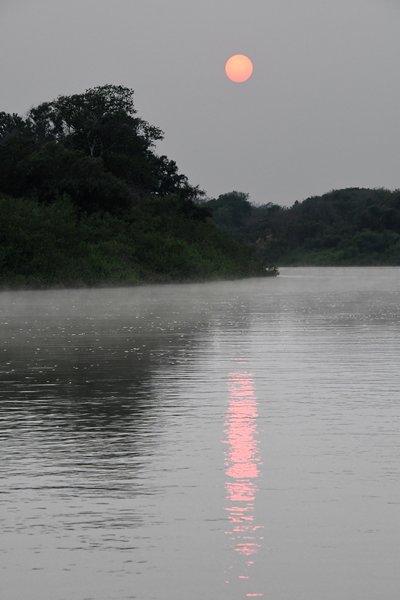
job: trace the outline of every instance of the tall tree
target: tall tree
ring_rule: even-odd
[[[48,201],[52,193],[56,197],[67,193],[75,203],[87,210],[101,208],[112,211],[111,190],[115,190],[115,211],[128,207],[127,190],[132,202],[151,196],[164,197],[172,194],[191,204],[202,192],[196,187],[190,185],[186,177],[178,172],[176,163],[164,156],[158,156],[155,151],[156,142],[163,138],[163,132],[137,116],[135,107],[133,90],[122,86],[105,85],[86,90],[84,93],[58,97],[55,101],[43,103],[31,109],[25,119],[14,114],[0,113],[0,191],[10,194],[35,195],[40,199]],[[102,198],[102,189],[108,189],[107,198]],[[48,161],[47,167],[43,160],[44,155]],[[103,187],[97,183],[101,178]],[[119,182],[112,181],[114,176]]]

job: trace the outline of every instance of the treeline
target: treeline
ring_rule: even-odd
[[[267,262],[286,265],[400,265],[400,191],[389,191],[385,189],[373,189],[349,188],[330,192],[322,196],[311,197],[288,208],[270,203],[260,206],[254,206],[249,201],[248,195],[240,192],[232,192],[210,201],[206,205],[212,212],[214,222],[223,231],[233,234],[237,239],[251,243],[256,248],[259,258]]]
[[[24,118],[16,114],[0,113],[0,286],[24,286],[117,284],[243,276],[260,272],[261,266],[251,249],[221,233],[211,222],[209,210],[198,203],[203,194],[198,187],[190,185],[186,176],[180,174],[175,162],[155,153],[155,144],[164,137],[162,131],[137,116],[132,91],[126,87],[107,85],[88,90],[80,95],[64,96],[32,108]]]

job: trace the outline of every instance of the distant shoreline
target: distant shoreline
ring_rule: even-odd
[[[0,285],[0,293],[13,292],[49,291],[78,290],[100,290],[123,289],[131,289],[147,287],[158,287],[171,285],[189,285],[232,282],[237,282],[255,279],[279,279],[280,275],[286,276],[284,272],[275,277],[268,276],[260,274],[252,274],[245,276],[218,277],[208,278],[190,278],[183,280],[160,280],[150,279],[135,283],[124,283],[122,282],[114,283],[103,281],[90,285],[74,282],[56,285],[47,284],[39,285]],[[321,269],[325,270],[338,269],[342,270],[359,269],[365,270],[372,269],[400,269],[400,265],[282,265],[279,269]]]
[[[16,285],[0,285],[0,292],[15,291],[39,291],[58,290],[58,291],[75,289],[78,290],[86,290],[117,289],[139,288],[147,286],[187,285],[194,284],[221,283],[225,282],[244,281],[250,279],[276,279],[280,276],[271,276],[260,274],[250,274],[246,276],[217,277],[209,278],[190,278],[183,280],[158,280],[154,279],[144,280],[140,282],[132,283],[124,283],[122,282],[114,283],[103,281],[93,284],[76,283],[73,282],[64,284],[52,285],[41,284],[35,285],[26,284]]]

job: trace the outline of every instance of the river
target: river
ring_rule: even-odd
[[[1,292],[0,297],[0,451],[0,590],[3,600],[236,600],[250,598],[277,600],[398,600],[400,585],[399,556],[400,532],[400,268],[284,268],[280,277],[216,283],[155,286],[119,289]]]

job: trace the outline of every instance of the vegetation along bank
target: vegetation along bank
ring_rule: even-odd
[[[175,161],[155,153],[155,144],[164,137],[162,131],[137,116],[132,90],[121,86],[105,85],[71,96],[62,96],[33,108],[23,117],[16,114],[0,113],[0,286],[25,286],[39,287],[177,281],[240,277],[263,274],[263,265],[251,246],[219,230],[211,220],[209,209],[200,202],[204,193],[179,172]]]

